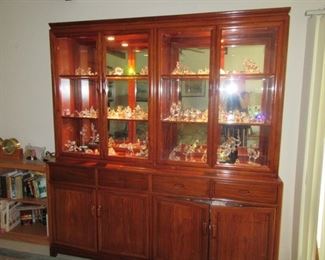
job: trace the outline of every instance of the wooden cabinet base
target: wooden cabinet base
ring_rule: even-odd
[[[63,245],[55,244],[51,244],[50,247],[50,256],[55,257],[59,254],[71,255],[76,256],[88,258],[92,259],[96,259],[100,260],[104,259],[115,260],[141,260],[150,259],[148,258],[138,257],[122,255],[102,253],[96,253],[84,250],[78,248],[70,247]]]
[[[94,185],[73,183],[65,179],[58,179],[56,175],[61,174],[55,165],[49,164],[49,174],[51,197],[50,203],[51,207],[52,231],[51,255],[55,256],[59,253],[69,254],[97,259],[121,259],[184,260],[213,260],[254,259],[277,260],[280,216],[282,193],[282,184],[280,180],[265,180],[258,183],[253,183],[247,180],[229,180],[225,183],[217,178],[199,177],[200,181],[190,182],[192,189],[198,190],[203,189],[205,194],[212,194],[203,198],[201,193],[190,196],[175,193],[175,189],[167,187],[176,187],[182,183],[180,178],[172,175],[166,175],[165,183],[169,184],[163,189],[157,189],[165,184],[149,185],[146,189],[139,191],[133,189],[135,183],[131,184],[132,189],[127,185],[119,185],[115,188],[115,182],[98,182]],[[78,169],[81,176],[87,175],[96,179],[101,169],[97,167],[89,168],[73,167],[69,164],[61,167],[78,179]],[[142,176],[144,183],[153,183],[162,173],[147,173]],[[254,201],[252,196],[244,196],[235,200],[238,194],[238,190],[246,193],[262,194]],[[128,179],[133,173],[124,171],[122,180]],[[106,169],[105,174],[110,177],[116,171]],[[262,193],[258,192],[268,184],[271,188]],[[225,192],[230,186],[235,188]]]
[[[96,254],[93,252],[92,252],[78,248],[63,245],[55,244],[51,244],[50,247],[50,256],[55,257],[60,253],[63,254],[76,256],[89,258],[93,259],[96,258]]]

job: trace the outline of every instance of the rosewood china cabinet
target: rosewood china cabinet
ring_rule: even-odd
[[[281,127],[289,17],[289,8],[267,9],[125,19],[56,23],[50,24],[50,33],[55,129],[56,160],[49,163],[49,178],[51,234],[51,255],[62,253],[101,259],[210,260],[278,259],[279,236],[282,194],[282,183],[278,176]]]

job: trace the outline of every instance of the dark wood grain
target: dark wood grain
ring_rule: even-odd
[[[208,235],[209,211],[209,206],[207,205],[188,202],[180,200],[158,197],[154,199],[154,210],[153,221],[154,225],[153,232],[154,254],[153,259],[158,260],[198,260],[207,259],[208,250]]]
[[[96,198],[94,190],[87,188],[76,187],[69,185],[53,184],[52,203],[53,211],[55,215],[55,219],[53,220],[54,230],[53,234],[54,242],[59,244],[66,245],[90,251],[97,251],[97,220],[95,212],[96,204]]]
[[[93,169],[91,168],[68,167],[54,166],[50,166],[50,181],[58,182],[71,183],[75,183],[89,185],[94,185],[95,183],[95,174]]]
[[[129,172],[131,173],[108,170],[100,170],[98,174],[98,183],[100,186],[109,187],[128,189],[137,190],[143,191],[148,190],[148,175],[131,172]]]
[[[241,182],[225,182],[219,181],[214,183],[214,198],[221,198],[239,200],[252,202],[271,203],[277,203],[277,191],[278,185],[274,183],[267,183]]]
[[[149,254],[149,203],[147,195],[132,193],[110,192],[102,190],[98,191],[99,223],[99,253],[105,253],[120,254],[122,255],[147,258]]]
[[[177,177],[157,175],[152,175],[152,188],[153,192],[163,193],[167,194],[171,194],[187,196],[209,197],[210,193],[209,186],[209,182],[207,179],[197,178],[181,177]]]
[[[269,208],[235,208],[213,207],[211,213],[211,223],[212,233],[210,237],[210,260],[246,260],[250,259],[263,260],[269,260],[273,259],[274,231],[274,221],[276,212],[275,209]]]

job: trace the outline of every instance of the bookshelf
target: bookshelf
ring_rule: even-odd
[[[46,174],[46,165],[44,162],[40,161],[36,161],[18,160],[0,160],[0,169],[13,169],[28,170],[35,171]]]
[[[40,244],[45,245],[49,244],[48,233],[48,220],[46,225],[39,223],[35,223],[28,225],[23,225],[19,224],[8,232],[0,232],[0,239],[5,239]],[[28,171],[37,172],[37,175],[45,176],[47,181],[47,168],[45,163],[41,161],[13,160],[0,160],[0,175],[4,172],[8,170],[24,170]],[[24,197],[20,199],[0,198],[0,200],[4,201],[13,202],[19,202],[23,205],[31,205],[48,207],[48,202],[47,198],[36,198]]]

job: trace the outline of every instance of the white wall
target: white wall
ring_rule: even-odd
[[[2,134],[3,130],[2,127],[3,123],[2,122],[4,119],[3,115],[4,111],[3,106],[4,102],[3,97],[4,99],[4,94],[2,93],[3,85],[2,81],[3,81],[2,71],[4,66],[3,53],[3,49],[5,49],[1,47],[2,43],[2,36],[0,36],[0,133],[0,137],[4,136]],[[3,17],[1,14],[1,7],[0,8],[0,35],[1,35],[2,30],[1,28],[1,24],[3,24]],[[1,4],[0,5],[1,6]]]
[[[133,0],[106,1],[92,0],[73,0],[69,3],[62,0],[0,0],[0,137],[17,137],[23,145],[30,143],[34,145],[45,146],[50,150],[54,151],[54,142],[51,89],[50,60],[48,33],[48,22],[54,22],[135,17],[174,14],[262,8],[292,6],[291,17],[285,97],[280,168],[280,176],[284,182],[284,191],[280,248],[280,260],[290,260],[295,246],[292,242],[293,231],[299,227],[293,226],[297,153],[299,118],[299,111],[302,89],[302,82],[306,28],[307,18],[303,15],[306,10],[325,7],[325,0],[316,1],[302,0],[263,1],[257,0],[252,1],[208,0],[203,1],[195,0],[158,0],[154,1],[148,0],[137,1]]]

